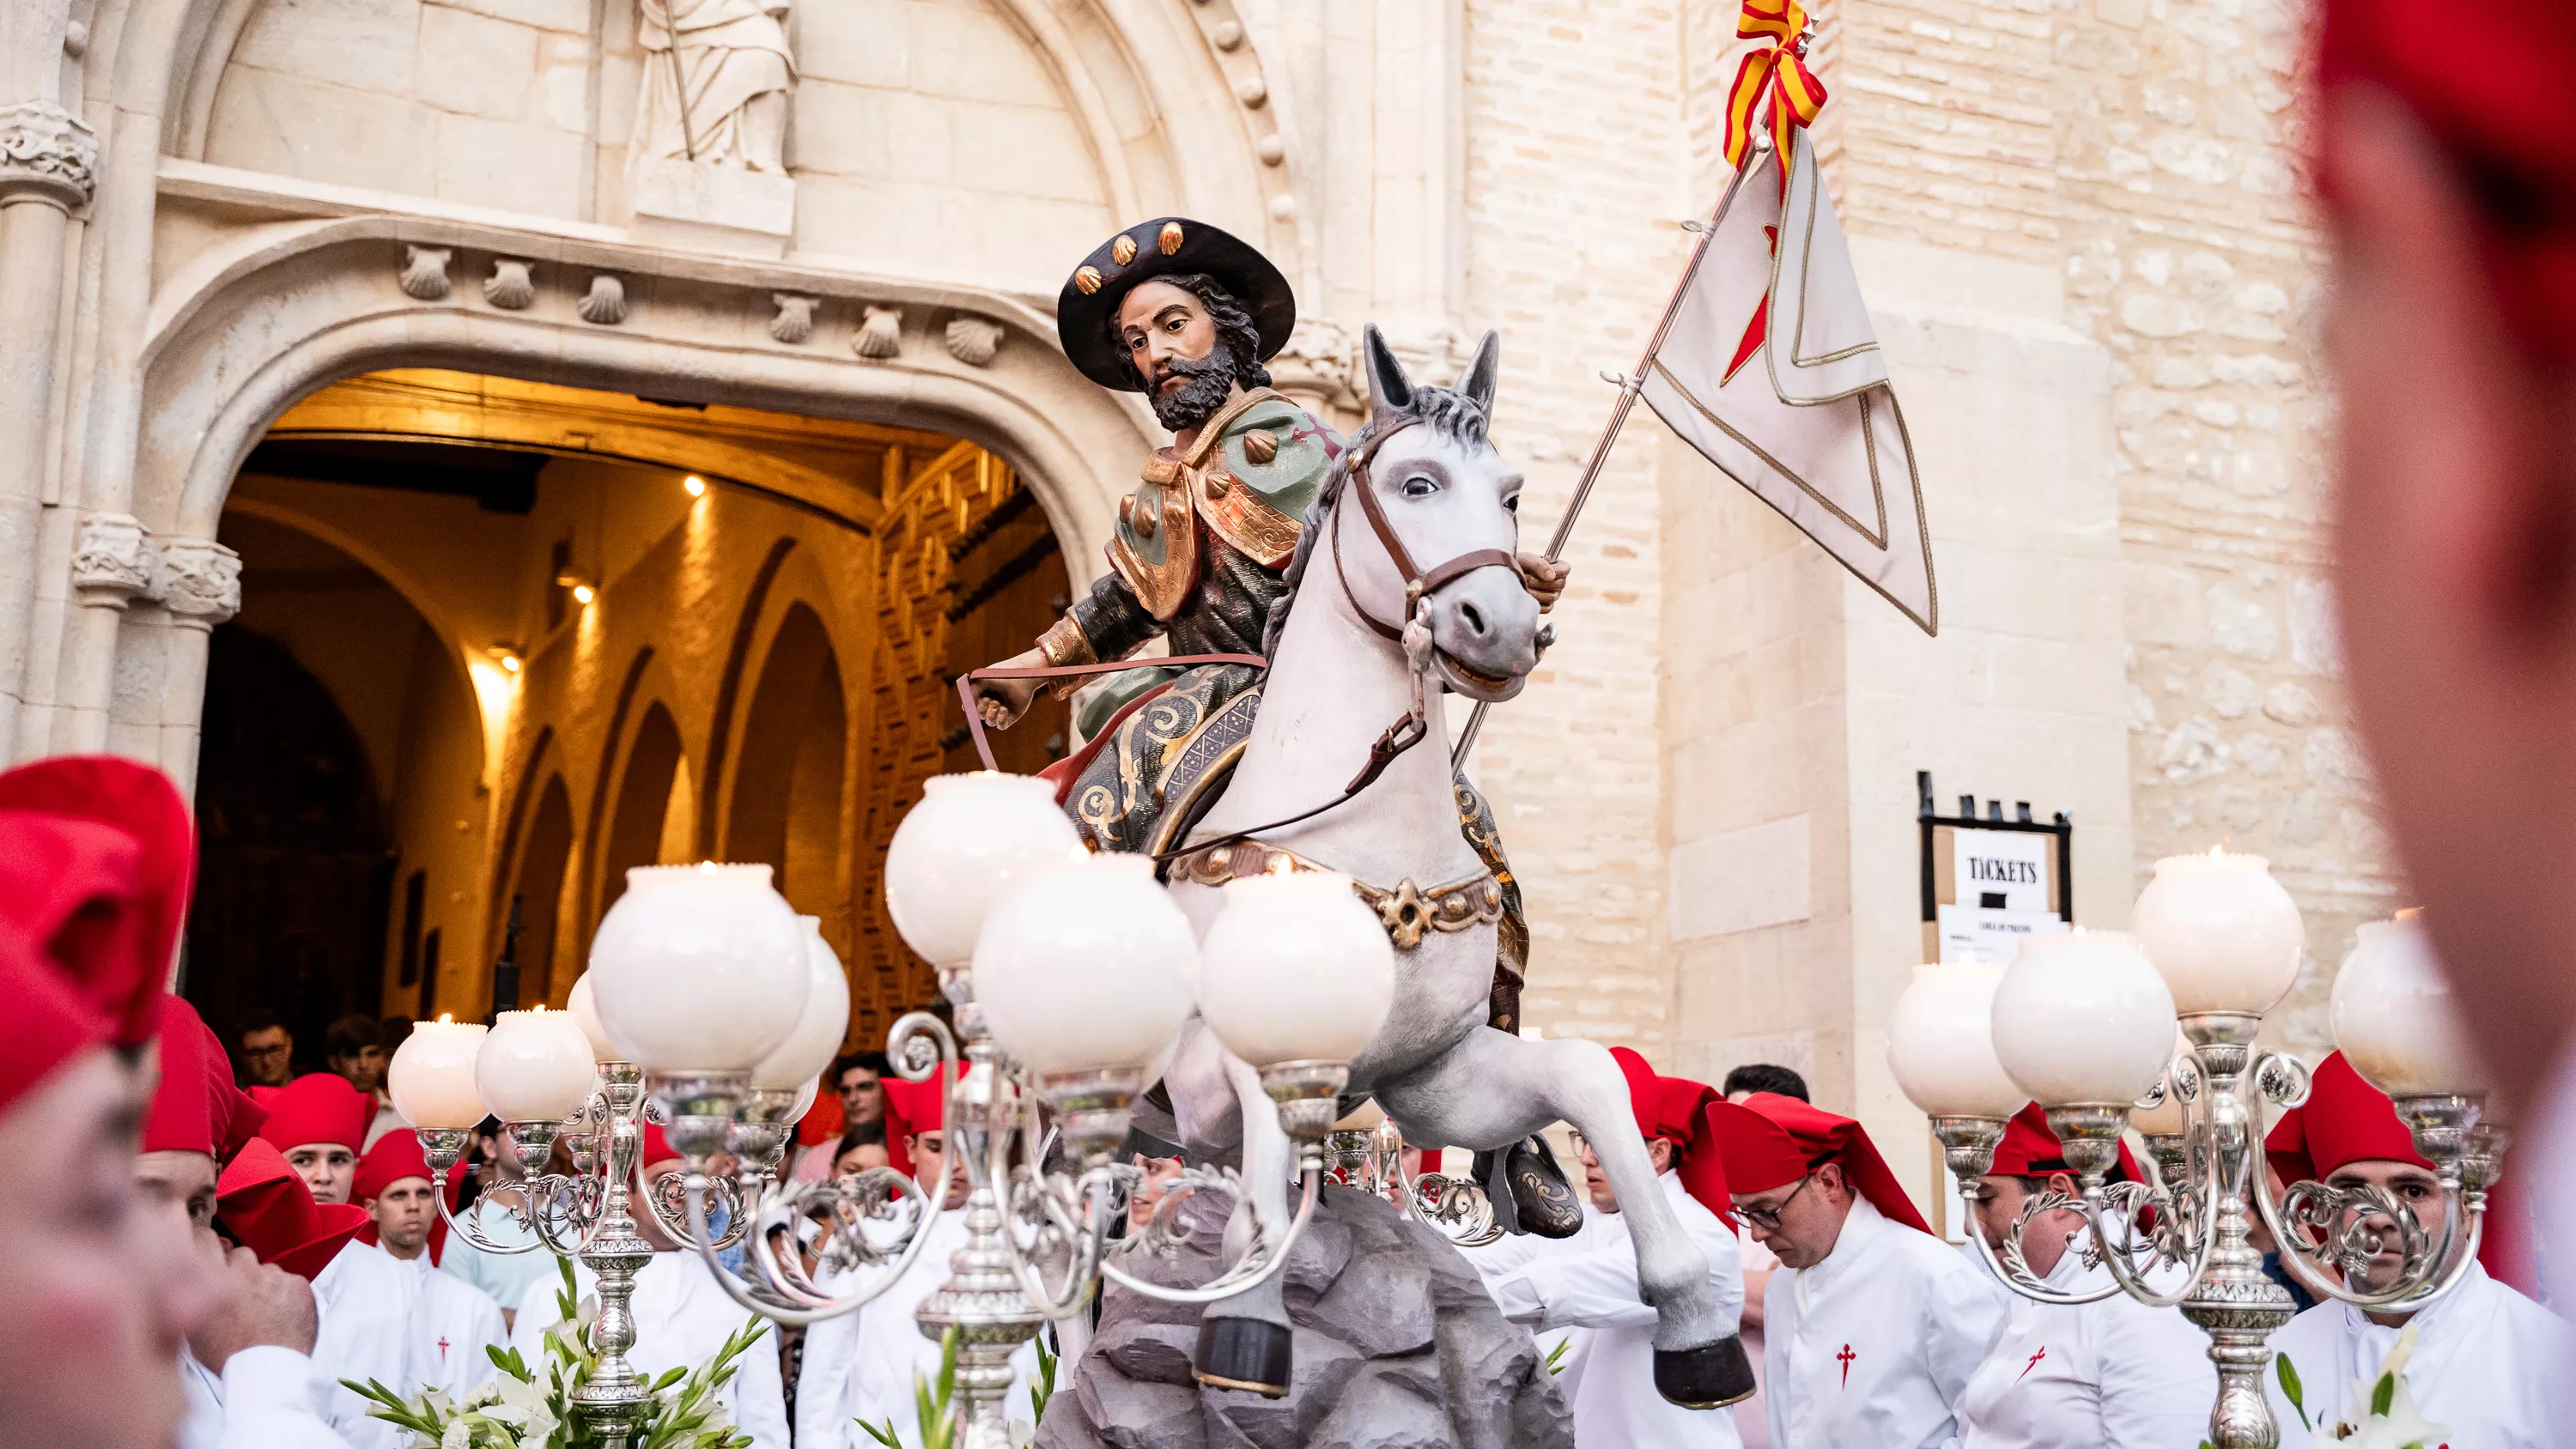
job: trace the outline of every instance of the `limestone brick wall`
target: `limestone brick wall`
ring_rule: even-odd
[[[2061,296],[2046,309],[2108,356],[2127,682],[2133,894],[2161,855],[2219,845],[2268,854],[2308,916],[2312,959],[2278,1029],[2302,1048],[2323,1043],[2323,994],[2355,926],[2398,903],[2358,747],[2339,695],[2321,514],[2322,413],[2305,329],[2318,297],[2320,250],[2298,195],[2298,81],[2309,7],[2297,0],[1827,0],[1811,60],[1834,94],[1816,140],[1867,278],[1872,244],[1935,248],[1991,275],[2005,262],[2054,271]],[[1712,37],[1689,54],[1722,56],[1691,75],[1694,170],[1715,178],[1714,95],[1732,73],[1730,0],[1694,0],[1689,16]],[[1995,301],[1971,289],[1950,299],[1967,307]]]
[[[1495,432],[1498,446],[1525,469],[1524,545],[1544,545],[1616,396],[1595,374],[1632,367],[1681,263],[1683,164],[1673,50],[1679,16],[1668,0],[1468,0],[1465,26],[1467,290],[1470,325],[1500,327],[1506,342]],[[1671,977],[1662,885],[1659,642],[1663,575],[1655,465],[1659,430],[1641,409],[1602,477],[1570,549],[1573,587],[1554,615],[1560,637],[1522,698],[1493,712],[1473,773],[1492,796],[1533,917],[1533,966],[1524,1019],[1550,1036],[1582,1035],[1631,1044],[1659,1059],[1671,1046]]]

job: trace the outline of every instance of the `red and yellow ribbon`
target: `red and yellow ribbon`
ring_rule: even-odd
[[[1810,126],[1827,100],[1827,91],[1807,68],[1796,46],[1807,25],[1807,15],[1797,0],[1744,0],[1738,27],[1739,37],[1769,40],[1769,45],[1756,47],[1743,58],[1729,91],[1726,109],[1725,155],[1730,166],[1740,167],[1751,146],[1757,111],[1767,96],[1770,102],[1767,122],[1785,176],[1790,150],[1790,128]]]

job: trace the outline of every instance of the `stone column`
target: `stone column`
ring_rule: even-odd
[[[78,610],[70,631],[73,657],[68,662],[69,685],[51,742],[51,753],[96,753],[107,748],[121,624],[132,601],[153,594],[161,563],[146,529],[130,514],[99,511],[82,522],[72,566],[72,582]]]
[[[57,438],[49,424],[58,348],[66,234],[71,213],[88,205],[93,189],[97,145],[89,126],[49,100],[0,106],[0,741],[14,740],[25,688],[45,461]]]
[[[160,763],[185,792],[192,794],[202,732],[202,717],[211,629],[236,615],[241,604],[239,556],[235,551],[208,538],[175,538],[161,546],[160,597],[170,619],[162,691]]]

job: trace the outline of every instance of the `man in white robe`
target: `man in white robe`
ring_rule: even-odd
[[[2552,1381],[2576,1350],[2576,1336],[2563,1321],[2473,1264],[2452,1291],[2419,1312],[2370,1312],[2333,1300],[2303,1311],[2270,1340],[2276,1356],[2289,1362],[2301,1387],[2300,1401],[2291,1401],[2277,1372],[2265,1379],[2285,1449],[2333,1443],[2337,1424],[2358,1424],[2368,1411],[2368,1397],[2405,1328],[2415,1329],[2414,1347],[2399,1373],[2421,1418],[2438,1426],[2447,1449],[2541,1449],[2568,1441]],[[2313,1180],[2339,1189],[2374,1186],[2408,1207],[2428,1235],[2439,1241],[2448,1211],[2436,1177],[2387,1097],[2359,1076],[2337,1051],[2316,1068],[2308,1101],[2284,1114],[2265,1145],[2284,1183]],[[2356,1290],[2393,1284],[2402,1268],[2393,1222],[2381,1219],[2391,1247],[2351,1275]]]
[[[2174,1308],[2151,1308],[2122,1293],[2083,1305],[2044,1304],[2015,1293],[2008,1298],[2008,1320],[1969,1382],[1959,1405],[1960,1449],[2191,1449],[2205,1437],[2218,1382],[2205,1335]],[[2077,1189],[2058,1139],[2035,1104],[2013,1118],[1979,1187],[1974,1230],[2000,1250],[2032,1197],[2047,1189],[2072,1195]],[[2090,1239],[2082,1212],[2057,1207],[2033,1215],[2021,1238],[2026,1263],[2050,1288],[2067,1294],[2110,1287],[2110,1269],[2099,1264],[2086,1269],[2081,1249]],[[2136,1180],[2137,1168],[2123,1148],[2119,1173]]]
[[[363,1159],[355,1180],[355,1194],[372,1219],[377,1250],[410,1271],[418,1289],[410,1324],[414,1365],[428,1376],[419,1384],[399,1390],[407,1396],[423,1388],[438,1388],[458,1397],[494,1378],[498,1371],[487,1349],[507,1345],[508,1331],[499,1308],[486,1293],[459,1277],[434,1271],[430,1253],[438,1209],[431,1172],[416,1135],[406,1130],[382,1137]]]
[[[888,1076],[880,1085],[886,1099],[885,1126],[890,1144],[899,1142],[925,1196],[940,1205],[936,1217],[921,1229],[930,1237],[899,1280],[860,1310],[815,1324],[808,1330],[798,1391],[797,1449],[839,1449],[876,1444],[857,1424],[892,1425],[907,1443],[916,1438],[915,1377],[936,1378],[942,1357],[941,1343],[923,1335],[914,1311],[953,1275],[952,1258],[969,1240],[962,1207],[970,1190],[962,1164],[944,1154],[944,1092],[938,1078],[920,1084]],[[1018,1427],[1034,1419],[1026,1390],[1017,1386],[1005,1399],[1005,1411]],[[1021,1386],[1035,1381],[1035,1347],[1024,1344],[1009,1361]],[[1071,1377],[1060,1370],[1059,1386]]]
[[[1709,1108],[1737,1215],[1782,1261],[1765,1289],[1765,1389],[1772,1443],[1794,1449],[1936,1449],[1956,1436],[1956,1408],[1972,1372],[2004,1321],[2002,1293],[1929,1230],[1857,1122],[1787,1097],[1758,1092],[1739,1104],[1719,1102]]]
[[[255,1250],[262,1262],[276,1264],[310,1279],[319,1318],[312,1356],[324,1388],[328,1416],[335,1428],[359,1449],[401,1449],[409,1435],[368,1413],[369,1403],[341,1382],[376,1382],[400,1391],[429,1379],[416,1365],[408,1325],[419,1287],[411,1271],[356,1238],[369,1223],[365,1211],[345,1203],[317,1203],[305,1181],[266,1137],[264,1127],[225,1168],[218,1185],[218,1220],[236,1241]]]
[[[645,1202],[633,1205],[640,1236],[656,1248],[651,1260],[637,1273],[631,1302],[637,1337],[627,1356],[639,1374],[648,1379],[674,1368],[692,1372],[712,1361],[728,1339],[755,1316],[726,1296],[697,1251],[678,1247],[661,1229]],[[734,1360],[735,1376],[716,1394],[735,1427],[751,1437],[753,1449],[791,1449],[774,1325],[764,1320],[762,1336]],[[545,1361],[544,1332],[559,1322],[559,1278],[532,1284],[517,1308],[509,1343],[533,1369]],[[646,1179],[656,1181],[683,1166],[678,1154],[667,1147],[659,1127],[648,1127],[644,1150]],[[577,1289],[583,1300],[594,1298],[598,1290],[595,1273],[575,1262]]]
[[[1642,1298],[1627,1220],[1588,1143],[1580,1154],[1590,1201],[1577,1234],[1561,1241],[1519,1234],[1467,1253],[1505,1317],[1542,1333],[1571,1329],[1555,1378],[1572,1411],[1577,1449],[1736,1449],[1740,1442],[1731,1411],[1689,1409],[1667,1401],[1653,1385],[1653,1340],[1658,1315]],[[1737,1319],[1743,1302],[1740,1257],[1733,1231],[1721,1215],[1727,1208],[1726,1186],[1704,1110],[1717,1096],[1706,1084],[1656,1075],[1633,1050],[1612,1049],[1629,1078],[1633,1109],[1659,1176],[1656,1184],[1709,1264],[1709,1282],[1724,1317]]]

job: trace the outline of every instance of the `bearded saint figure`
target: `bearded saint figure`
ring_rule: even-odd
[[[668,157],[759,172],[783,173],[783,142],[794,68],[783,24],[787,0],[640,0],[638,38],[644,57],[631,165],[641,169]]]

